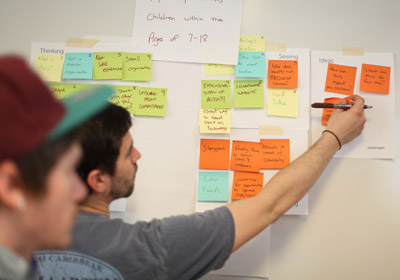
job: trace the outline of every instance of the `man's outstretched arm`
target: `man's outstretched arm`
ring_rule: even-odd
[[[314,184],[324,170],[339,147],[339,142],[333,134],[329,133],[323,133],[319,140],[306,152],[288,166],[280,171],[266,184],[261,192],[256,196],[249,199],[233,202],[227,205],[233,216],[235,224],[235,238],[233,252],[240,247],[276,220],[304,196]],[[350,109],[345,111],[337,109],[333,113],[327,125],[327,129],[333,132],[339,139],[342,145],[351,141],[359,135],[363,129],[365,121],[364,110],[364,100],[358,96],[353,96],[354,106]]]

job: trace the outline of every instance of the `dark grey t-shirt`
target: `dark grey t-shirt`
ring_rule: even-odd
[[[234,222],[230,211],[225,206],[214,210],[183,216],[175,216],[163,219],[154,219],[150,222],[138,222],[134,224],[128,224],[119,219],[112,219],[100,214],[81,212],[77,218],[73,233],[73,241],[69,251],[47,251],[36,253],[35,258],[39,266],[39,272],[43,279],[48,279],[52,276],[69,279],[84,279],[85,275],[105,279],[115,280],[126,279],[197,279],[212,270],[222,267],[232,251],[234,239]]]

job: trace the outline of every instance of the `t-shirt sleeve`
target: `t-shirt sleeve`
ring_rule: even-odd
[[[170,279],[196,279],[212,270],[221,268],[229,257],[232,250],[235,236],[234,225],[234,221],[231,213],[227,207],[221,207],[216,209],[200,213],[184,216],[176,216],[163,219],[159,221],[158,230],[160,240],[166,251],[166,257],[165,264],[169,269]]]

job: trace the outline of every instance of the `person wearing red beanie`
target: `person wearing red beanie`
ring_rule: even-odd
[[[69,245],[71,238],[70,232],[77,209],[77,203],[85,197],[86,191],[76,172],[76,167],[80,160],[82,152],[77,136],[77,129],[79,125],[102,110],[109,104],[108,100],[112,94],[112,89],[108,87],[96,87],[90,92],[83,95],[78,93],[62,103],[55,99],[48,87],[31,69],[22,58],[15,56],[2,56],[0,60],[0,279],[27,279],[33,272],[32,259],[34,250],[64,248]]]

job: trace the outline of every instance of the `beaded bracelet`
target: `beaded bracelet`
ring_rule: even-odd
[[[339,139],[336,134],[329,130],[324,130],[322,133],[322,134],[326,132],[328,132],[332,134],[337,140],[339,145],[339,149],[337,150],[340,150],[342,146],[342,145]]]

